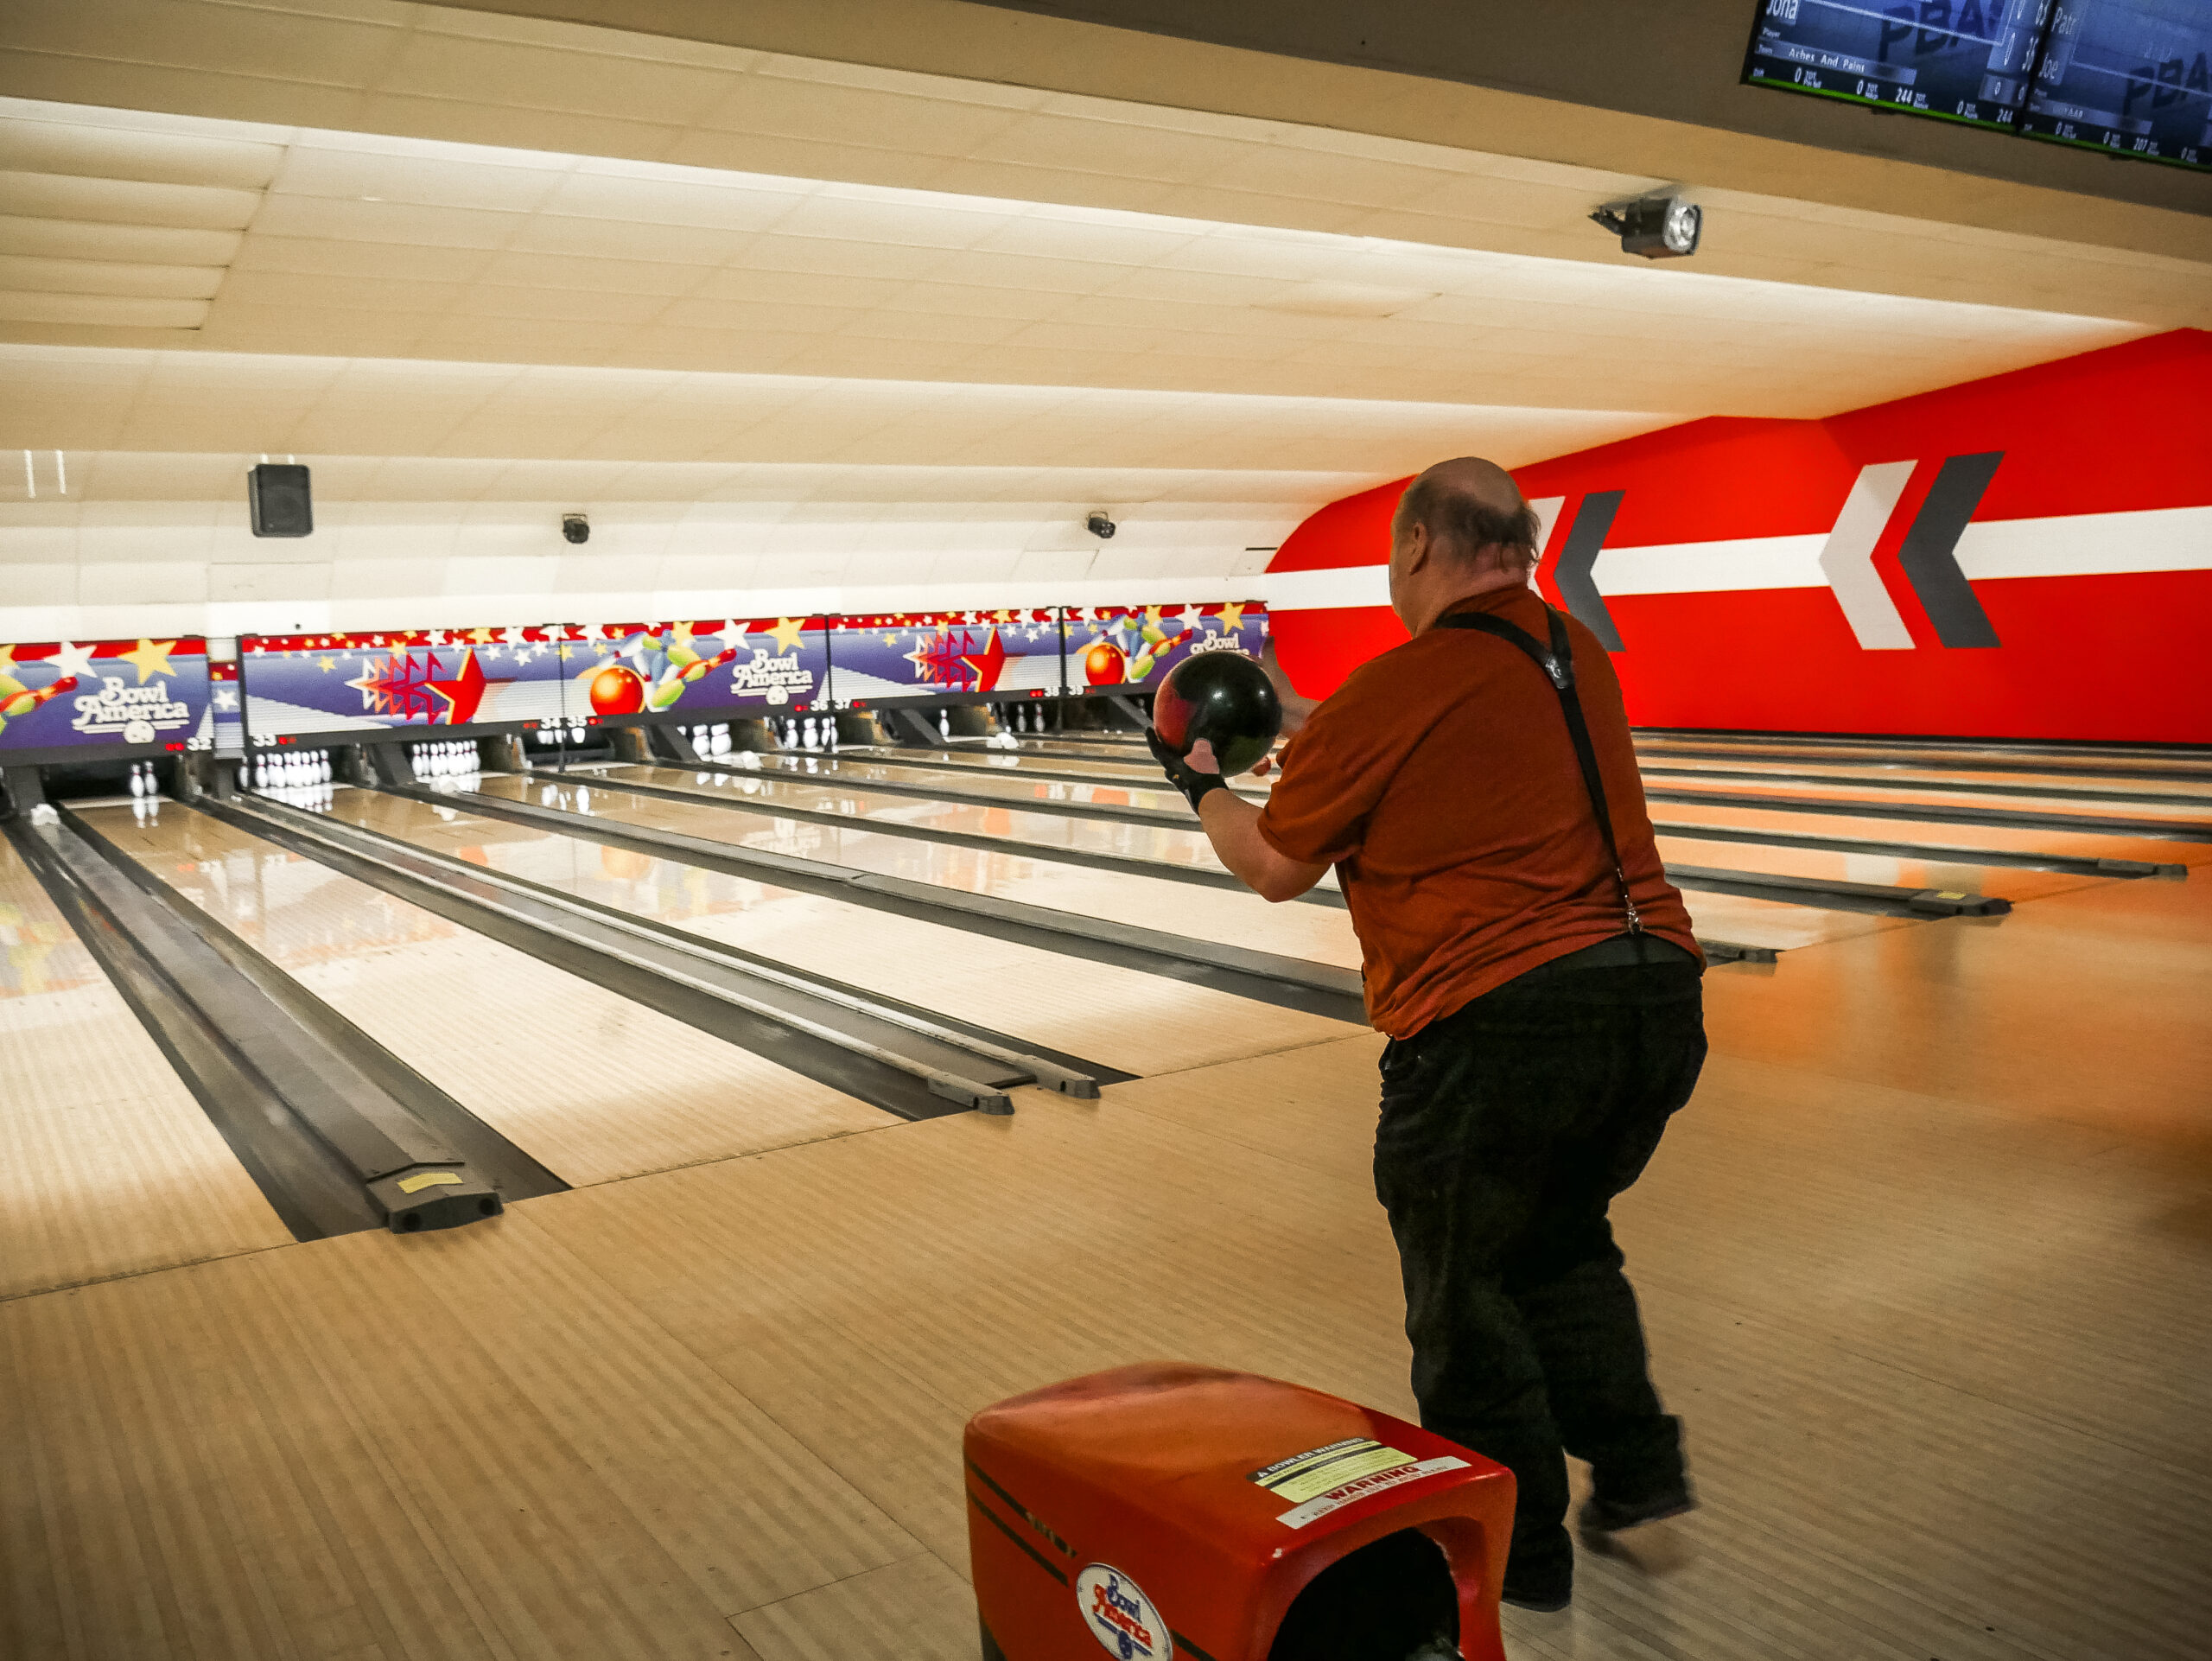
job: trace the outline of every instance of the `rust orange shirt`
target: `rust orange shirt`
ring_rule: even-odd
[[[1283,752],[1281,776],[1258,821],[1262,837],[1287,858],[1335,864],[1362,948],[1367,1011],[1375,1027],[1402,1040],[1485,992],[1552,959],[1625,932],[1624,912],[1556,692],[1541,670],[1512,644],[1471,630],[1433,628],[1360,666],[1313,713]],[[1618,680],[1604,647],[1571,616],[1567,621],[1576,677],[1625,874],[1646,930],[1696,952],[1688,909],[1664,875],[1645,804]],[[1449,609],[1491,613],[1544,642],[1549,628],[1542,600],[1519,588],[1482,595]]]

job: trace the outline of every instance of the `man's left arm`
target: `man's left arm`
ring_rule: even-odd
[[[1192,798],[1202,827],[1217,855],[1231,873],[1270,902],[1284,902],[1308,892],[1331,868],[1325,863],[1308,863],[1287,857],[1268,843],[1259,829],[1262,809],[1227,787],[1209,742],[1201,740],[1185,758],[1174,758],[1154,735],[1147,735],[1173,782]]]

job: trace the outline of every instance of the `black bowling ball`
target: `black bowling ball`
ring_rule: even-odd
[[[1192,655],[1173,668],[1153,697],[1153,722],[1160,739],[1179,756],[1186,756],[1198,741],[1209,741],[1224,777],[1246,772],[1268,753],[1281,730],[1282,714],[1277,693],[1259,662],[1238,651],[1221,649]]]

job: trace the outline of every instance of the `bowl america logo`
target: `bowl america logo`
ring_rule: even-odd
[[[1234,634],[1202,635],[1190,648],[1190,655],[1193,656],[1210,652],[1229,651],[1249,657],[1255,655],[1243,646]]]
[[[1103,1647],[1122,1661],[1167,1661],[1173,1654],[1173,1642],[1164,1620],[1139,1588],[1122,1571],[1107,1565],[1093,1563],[1083,1569],[1075,1581],[1078,1608],[1086,1626]]]

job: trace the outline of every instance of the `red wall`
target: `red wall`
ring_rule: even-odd
[[[1515,475],[1529,500],[1564,498],[1538,570],[1539,587],[1562,604],[1555,576],[1574,519],[1591,493],[1622,492],[1604,551],[1679,549],[1645,560],[1686,586],[1719,579],[1731,587],[1669,592],[1607,592],[1602,601],[1622,644],[1615,657],[1634,721],[1647,726],[2212,742],[2212,333],[2183,330],[1817,421],[1707,419],[1525,467]],[[1932,619],[1941,595],[1909,577],[1898,554],[1947,459],[2002,452],[1954,557],[2037,574],[1965,575],[1995,644],[1943,644]],[[1826,538],[1864,466],[1903,461],[1915,464],[1872,550],[1872,566],[1910,640],[1887,650],[1865,646],[1805,544],[1767,553],[1745,538]],[[1356,664],[1405,638],[1387,608],[1298,610],[1275,608],[1274,633],[1282,665],[1303,693],[1324,695]],[[1269,567],[1278,572],[1382,563],[1401,481],[1323,507],[1286,541]],[[1759,586],[1757,574],[1786,568],[1820,586]],[[1732,554],[1755,552],[1748,583]],[[2025,524],[2078,517],[2079,526]]]

